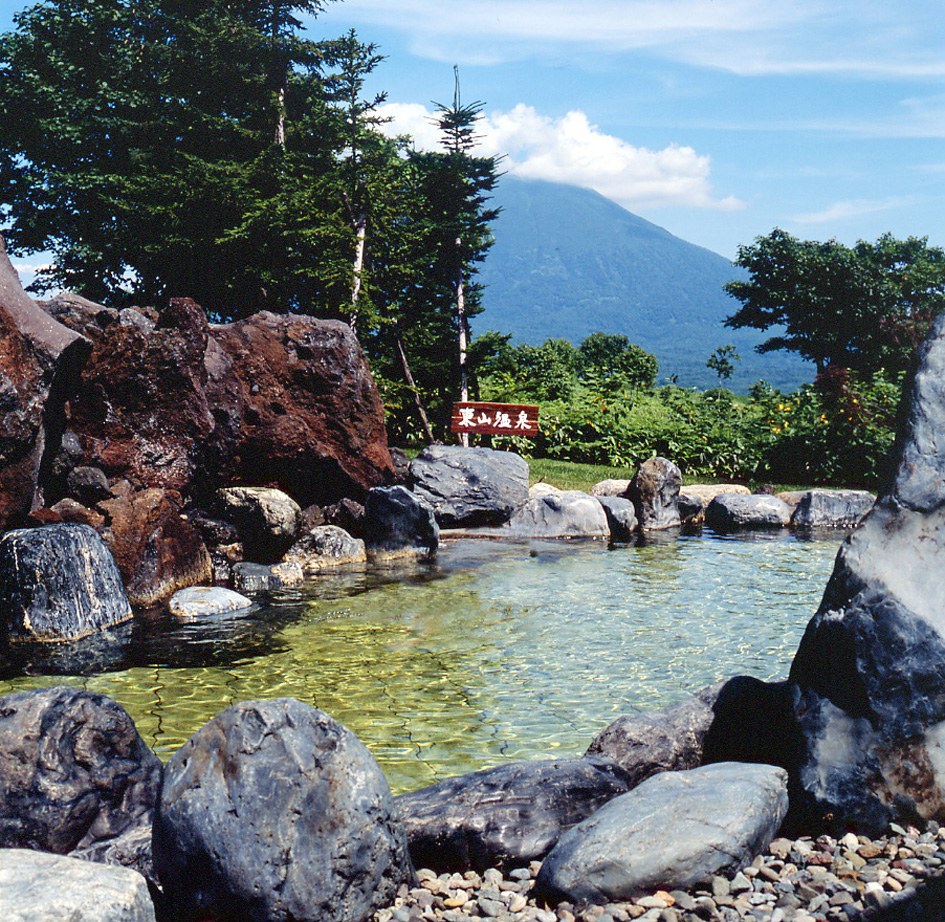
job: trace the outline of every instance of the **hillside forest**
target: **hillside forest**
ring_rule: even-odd
[[[51,0],[18,13],[13,31],[0,37],[0,226],[12,254],[51,253],[54,261],[30,286],[36,294],[65,287],[109,306],[160,305],[172,297],[190,297],[221,323],[267,309],[343,320],[356,328],[385,401],[390,441],[405,446],[446,438],[450,407],[466,381],[473,399],[539,404],[541,433],[535,441],[493,440],[529,455],[630,467],[655,454],[670,457],[690,476],[788,483],[876,486],[884,475],[903,381],[920,342],[945,303],[945,254],[919,237],[844,244],[798,240],[778,229],[740,248],[735,265],[745,271],[724,287],[740,306],[725,325],[769,332],[758,351],[787,350],[815,364],[817,379],[791,394],[760,382],[738,397],[725,387],[740,358],[730,343],[707,343],[706,365],[719,380],[709,391],[659,385],[657,360],[621,334],[593,334],[577,345],[564,339],[515,346],[507,333],[485,331],[472,338],[469,320],[483,310],[478,271],[488,252],[498,211],[490,197],[501,177],[501,159],[476,154],[476,122],[484,103],[463,101],[457,72],[448,103],[435,104],[442,146],[435,152],[418,151],[408,137],[387,138],[379,110],[386,96],[366,90],[385,57],[352,31],[333,40],[308,40],[298,14],[316,15],[330,0],[283,3],[278,0]]]

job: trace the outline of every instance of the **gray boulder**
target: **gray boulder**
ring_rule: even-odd
[[[129,864],[146,874],[150,871],[149,829],[161,780],[162,762],[147,748],[126,711],[107,697],[64,686],[9,694],[0,698],[0,847],[33,849],[63,854],[71,853]],[[134,845],[130,839],[143,829],[145,838]]]
[[[235,704],[206,724],[169,760],[154,824],[154,862],[172,917],[183,922],[202,916],[306,922],[361,922],[392,901],[400,885],[414,881],[403,830],[393,821],[393,803],[388,783],[373,757],[351,732],[322,712],[291,698]]]
[[[797,716],[808,748],[799,772],[799,782],[819,813],[864,830],[882,829],[890,819],[945,818],[945,768],[941,755],[945,731],[945,430],[945,317],[939,317],[920,353],[920,364],[906,392],[898,467],[869,514],[843,544],[820,606],[807,628],[792,665],[789,678],[797,685]]]
[[[318,570],[330,567],[366,562],[365,544],[363,540],[354,538],[346,530],[334,525],[322,525],[309,529],[293,544],[284,557],[284,562],[297,564],[304,570]]]
[[[232,566],[232,579],[234,590],[241,594],[254,594],[273,591],[289,586],[298,585],[304,581],[305,575],[301,567],[296,562],[285,562],[274,565],[268,565],[240,562]]]
[[[791,524],[800,528],[823,527],[853,527],[867,514],[872,507],[876,497],[867,491],[855,490],[832,490],[818,489],[805,492],[795,507],[791,519]]]
[[[465,448],[454,446],[429,446],[410,463],[410,482],[412,491],[433,508],[439,525],[443,528],[461,528],[500,525],[528,500],[529,470],[527,462],[517,454],[484,448]]]
[[[236,527],[242,543],[245,559],[259,563],[277,563],[300,535],[302,527],[302,511],[299,505],[283,491],[271,488],[251,487],[226,487],[217,492],[217,511],[220,517]]]
[[[86,524],[60,524],[46,527],[9,531],[0,538],[0,638],[54,641],[80,638],[132,618],[132,612],[115,560],[97,532]]]
[[[516,538],[610,538],[611,530],[601,499],[579,491],[550,490],[532,496],[498,532]]]
[[[626,479],[607,479],[596,483],[591,488],[590,495],[597,496],[626,497],[631,481]]]
[[[740,494],[722,493],[713,498],[705,509],[705,524],[716,531],[725,532],[747,529],[782,528],[790,524],[791,510],[787,504],[773,496],[765,494]]]
[[[678,497],[682,481],[681,472],[675,464],[665,458],[655,457],[643,462],[631,481],[627,495],[635,505],[637,517],[642,529],[664,529],[680,525],[680,518],[678,508]]]
[[[395,799],[398,821],[406,828],[411,855],[416,866],[430,868],[438,873],[520,867],[545,856],[564,831],[587,817],[612,798],[629,790],[630,784],[620,768],[602,759],[571,759],[511,763],[446,780]]]
[[[786,771],[773,766],[720,763],[690,771],[661,773],[614,800],[563,835],[545,859],[537,879],[537,889],[547,900],[602,904],[628,899],[646,889],[691,887],[709,882],[715,874],[734,873],[748,864],[771,843],[788,808]]]
[[[388,558],[408,556],[434,557],[439,544],[439,529],[433,509],[429,504],[404,487],[398,485],[391,487],[380,487],[370,490],[365,502],[364,537],[367,554],[373,558]]]
[[[616,544],[624,544],[632,541],[638,524],[633,503],[625,497],[602,494],[594,495],[604,510],[609,528],[611,541]]]
[[[625,772],[633,786],[660,772],[694,769],[701,764],[704,740],[714,719],[711,703],[718,686],[701,693],[710,700],[694,696],[676,705],[654,712],[618,717],[594,739],[586,752],[586,756],[609,760],[615,763]]]
[[[46,853],[20,849],[0,848],[0,886],[4,922],[133,922],[155,922],[155,911],[145,878],[134,871]]]

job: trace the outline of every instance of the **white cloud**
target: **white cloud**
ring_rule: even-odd
[[[907,197],[893,197],[880,200],[860,199],[833,203],[821,211],[795,215],[792,220],[800,224],[824,224],[883,212],[909,206],[914,203]]]
[[[707,156],[698,155],[691,147],[673,145],[658,151],[632,145],[617,137],[603,133],[580,111],[572,111],[557,120],[540,114],[532,107],[520,103],[510,111],[490,113],[480,120],[478,131],[482,138],[478,150],[485,155],[504,155],[502,169],[520,177],[572,184],[592,189],[630,209],[663,206],[681,206],[730,210],[741,208],[743,204],[733,197],[714,198],[709,180],[710,162]],[[390,104],[383,108],[383,114],[391,118],[385,131],[411,134],[418,149],[435,149],[438,143],[438,133],[429,111],[421,104]]]

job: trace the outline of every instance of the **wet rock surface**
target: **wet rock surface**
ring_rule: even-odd
[[[415,556],[422,557],[434,556],[439,545],[440,530],[432,507],[405,487],[398,485],[391,487],[378,487],[369,492],[365,502],[364,531],[364,541],[368,557],[378,559]]]
[[[17,529],[0,536],[0,645],[8,638],[53,641],[81,638],[132,618],[132,612],[116,563],[98,533],[86,524],[59,524],[33,529]]]

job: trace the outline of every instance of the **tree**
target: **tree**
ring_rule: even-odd
[[[734,372],[734,366],[733,361],[742,361],[733,344],[717,347],[706,363],[707,367],[716,372],[718,376],[718,390],[720,397],[724,380],[728,380]]]
[[[658,362],[656,357],[634,344],[631,344],[626,336],[621,334],[608,334],[598,331],[583,340],[578,349],[578,363],[581,376],[586,377],[592,374],[600,378],[616,377],[629,387],[652,387],[658,373]]]
[[[157,301],[171,295],[191,295],[218,317],[238,317],[262,307],[286,310],[328,301],[331,288],[319,271],[326,255],[346,242],[321,219],[335,208],[319,178],[332,172],[345,139],[330,116],[323,72],[324,46],[301,38],[296,12],[318,13],[328,0],[285,3],[244,0],[60,0],[34,6],[16,17],[17,31],[0,37],[0,171],[10,246],[18,252],[52,250],[55,265],[40,277],[39,288],[66,285],[96,299]]]
[[[945,307],[945,251],[928,245],[925,238],[909,238],[901,242],[887,233],[875,243],[859,242],[852,249],[837,242],[800,241],[777,228],[766,237],[758,237],[753,245],[739,247],[736,264],[749,271],[749,279],[729,282],[725,287],[743,306],[724,322],[731,328],[781,329],[757,348],[760,353],[784,348],[814,362],[820,375],[831,365],[867,374],[881,370],[890,375],[908,366],[916,344],[923,338],[933,317]]]

